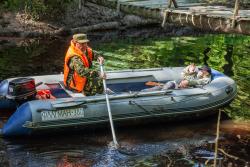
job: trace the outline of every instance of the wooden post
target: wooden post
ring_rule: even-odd
[[[236,0],[235,3],[234,11],[232,24],[232,28],[235,28],[236,24],[236,17],[238,16],[239,10],[239,1],[241,0]]]
[[[81,0],[77,1],[79,2],[78,5],[79,10],[81,10],[82,5]]]
[[[162,22],[161,26],[164,27],[168,17],[169,17],[169,12],[168,11],[164,11],[163,21]],[[168,0],[168,6],[167,7],[168,9],[171,8],[172,3],[173,3],[175,8],[178,8],[176,0]]]
[[[168,4],[167,8],[171,8],[172,2],[172,0],[168,0]]]
[[[173,3],[175,8],[179,8],[178,7],[176,0],[172,0]]]
[[[170,8],[173,2],[175,8],[179,8],[178,7],[176,0],[168,0],[168,6],[166,7]]]
[[[117,3],[116,10],[119,15],[120,12],[120,5],[121,5],[119,0],[117,0]]]

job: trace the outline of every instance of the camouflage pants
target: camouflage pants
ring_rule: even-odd
[[[103,83],[102,79],[99,78],[99,75],[97,71],[93,71],[91,75],[88,77],[87,82],[84,89],[84,92],[86,96],[90,96],[94,95],[98,93],[98,94],[102,94],[104,90],[103,89]]]

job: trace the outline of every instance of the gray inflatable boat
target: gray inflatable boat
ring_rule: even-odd
[[[157,120],[157,118],[163,119],[167,118],[174,119],[180,119],[190,117],[203,117],[214,113],[214,110],[231,102],[235,96],[237,89],[234,80],[215,70],[212,70],[212,82],[202,87],[189,88],[185,89],[175,89],[163,91],[142,92],[141,90],[148,87],[144,84],[148,81],[165,82],[172,80],[180,81],[183,67],[174,67],[172,68],[161,68],[115,71],[107,72],[107,81],[108,87],[115,92],[109,95],[110,102],[114,123],[128,123],[132,121],[137,121],[145,119]],[[49,89],[51,93],[56,99],[36,100],[25,98],[25,102],[17,103],[13,95],[11,96],[9,92],[13,79],[3,80],[0,85],[0,109],[13,108],[16,110],[4,125],[0,132],[4,136],[27,135],[31,135],[42,132],[60,131],[93,127],[99,124],[108,123],[109,119],[106,103],[105,95],[85,96],[80,93],[76,93],[66,89],[63,85],[63,73],[56,75],[52,75],[29,77],[34,80],[37,86],[35,91]],[[29,94],[33,91],[26,93]]]

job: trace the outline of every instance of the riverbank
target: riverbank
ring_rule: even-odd
[[[87,2],[79,7],[78,1],[73,1],[64,6],[63,13],[58,14],[58,17],[47,18],[35,19],[37,16],[24,10],[12,10],[4,9],[0,14],[0,36],[9,37],[14,37],[29,38],[40,37],[45,38],[63,36],[67,36],[78,32],[85,33],[100,31],[116,30],[120,31],[124,31],[130,28],[139,28],[147,26],[152,26],[161,28],[161,23],[154,20],[149,19],[145,19],[137,16],[131,15],[126,15],[115,10],[111,9],[91,3]],[[211,32],[198,30],[190,27],[179,26],[175,26],[171,24],[167,24],[162,30],[169,32],[173,36],[186,35],[190,34],[197,35],[201,33],[209,33]],[[187,28],[191,31],[186,32]],[[184,31],[184,34],[179,32]]]
[[[68,36],[78,32],[86,33],[100,31],[116,30],[123,31],[130,28],[150,26],[161,27],[160,22],[150,19],[145,19],[137,16],[124,14],[112,9],[87,2],[79,5],[79,0],[69,1],[63,1],[56,6],[56,2],[52,2],[49,6],[44,6],[48,4],[38,3],[39,1],[29,7],[28,1],[17,5],[11,8],[11,2],[6,0],[6,3],[9,2],[9,6],[0,5],[0,36],[9,37],[34,38],[34,37],[51,38],[61,36]],[[188,35],[185,33],[174,33],[177,31],[181,32],[182,30],[186,31],[187,28],[191,31],[187,33],[189,34],[197,35],[201,33],[210,33],[212,32],[198,30],[190,27],[179,26],[175,26],[171,24],[167,24],[163,29],[169,33],[173,36],[176,35]],[[218,0],[208,1],[204,1],[209,5],[225,5],[230,7],[234,7],[234,0],[228,1]],[[241,8],[249,8],[250,3],[245,1],[241,3]],[[55,6],[59,8],[54,10]],[[175,31],[171,30],[175,29]]]

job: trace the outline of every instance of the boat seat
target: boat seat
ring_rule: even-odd
[[[63,81],[59,81],[60,86],[72,97],[85,97],[85,95],[81,93],[74,92],[68,89],[64,86],[64,82]]]

